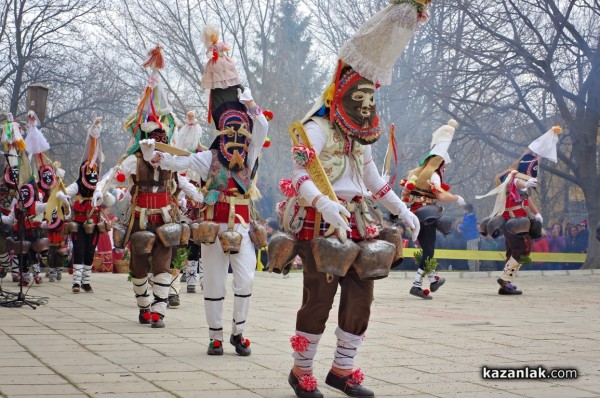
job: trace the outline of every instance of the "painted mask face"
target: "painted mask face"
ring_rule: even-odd
[[[146,134],[148,139],[153,139],[157,142],[160,142],[166,144],[168,143],[167,136],[167,135],[164,130],[160,129],[158,129]]]
[[[244,166],[249,144],[251,140],[251,133],[252,123],[247,113],[243,109],[228,108],[221,113],[217,122],[219,141],[219,150],[221,155],[225,160],[229,169],[235,171],[241,170]]]
[[[374,99],[375,91],[375,86],[372,81],[365,78],[350,68],[344,68],[341,73],[342,75],[337,86],[333,102],[334,121],[337,127],[343,132],[360,143],[364,145],[372,144],[378,140],[381,134],[381,129]]]
[[[19,197],[25,208],[28,208],[33,205],[33,204],[35,200],[35,191],[34,187],[30,184],[23,184],[20,189],[19,192]]]
[[[87,161],[82,164],[80,170],[81,180],[84,186],[89,189],[95,189],[98,181],[98,169],[96,164],[92,167],[88,167],[89,163]]]
[[[18,180],[19,173],[18,166],[6,166],[5,171],[5,180],[9,186],[14,187],[16,187]]]
[[[521,173],[528,175],[536,179],[538,175],[539,165],[539,158],[532,154],[526,154],[520,159],[517,170]]]
[[[49,189],[53,188],[56,184],[56,178],[52,166],[45,165],[40,168],[39,172],[40,180],[40,186],[45,189]]]

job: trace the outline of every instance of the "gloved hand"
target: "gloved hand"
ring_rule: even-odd
[[[125,196],[125,192],[123,189],[117,188],[115,190],[115,196],[117,201],[121,201],[123,200]]]
[[[253,101],[253,99],[251,91],[247,86],[242,93],[242,90],[239,88],[237,89],[239,101],[245,104],[250,101]]]
[[[457,201],[456,201],[459,206],[464,206],[466,203],[464,199],[460,195],[456,195],[457,199]]]
[[[182,209],[182,210],[187,208],[187,199],[185,197],[181,197],[183,198],[179,199],[178,204],[179,208]]]
[[[402,220],[406,225],[406,226],[412,230],[411,239],[412,237],[413,242],[417,240],[420,229],[420,223],[418,217],[407,208],[405,207],[400,213],[399,215]]]
[[[196,202],[199,204],[201,204],[202,203],[204,199],[203,195],[199,191],[195,191],[191,198]]]
[[[40,228],[45,229],[47,229],[47,222],[48,221],[44,220],[40,223]]]
[[[107,192],[103,195],[103,203],[106,207],[110,207],[115,204],[116,200],[116,198],[111,193]]]
[[[140,147],[143,157],[145,161],[149,162],[153,159],[155,148],[155,140],[153,139],[145,139],[140,141]]]
[[[525,182],[525,188],[529,189],[530,188],[535,188],[538,186],[538,182],[537,178],[533,178],[528,180]]]
[[[70,206],[70,197],[63,192],[61,191],[60,190],[57,194],[57,199],[61,201],[65,206]]]
[[[92,201],[92,206],[94,207],[98,206],[102,204],[103,196],[102,192],[98,190],[95,190],[93,194]]]
[[[543,218],[541,214],[539,213],[538,213],[534,215],[534,219],[538,220],[539,222],[543,224]]]
[[[347,231],[351,231],[351,229],[346,221],[342,217],[340,214],[341,213],[347,217],[350,217],[350,214],[347,209],[340,204],[332,201],[327,196],[321,196],[317,201],[315,205],[316,208],[322,215],[323,220],[336,228],[342,228]]]

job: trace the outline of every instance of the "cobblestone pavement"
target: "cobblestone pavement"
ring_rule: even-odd
[[[137,322],[137,310],[130,285],[123,274],[94,274],[92,280],[95,294],[72,294],[68,275],[62,281],[31,287],[28,295],[48,297],[47,303],[37,308],[0,308],[0,397],[235,397],[295,397],[286,380],[292,363],[289,339],[294,331],[295,315],[302,299],[301,274],[295,273],[284,279],[281,275],[257,273],[249,319],[245,336],[252,341],[250,357],[238,357],[227,341],[223,357],[207,357],[208,331],[205,323],[202,294],[181,294],[182,306],[168,310],[165,329],[153,329]],[[600,271],[522,271],[516,283],[525,291],[522,296],[505,297],[497,294],[496,273],[445,273],[448,282],[428,302],[408,295],[413,273],[395,272],[388,278],[375,282],[375,298],[370,326],[356,360],[367,376],[363,385],[374,390],[379,397],[600,397]],[[577,380],[484,380],[481,375],[483,365],[493,368],[510,367],[576,368],[580,374]],[[315,374],[326,397],[344,396],[323,383],[332,359],[335,342],[334,335],[337,306],[334,306],[316,358]],[[225,302],[225,319],[231,319],[232,297],[230,291]],[[6,277],[1,285],[4,290],[17,291],[17,286]],[[225,322],[225,335],[230,331],[230,323]]]

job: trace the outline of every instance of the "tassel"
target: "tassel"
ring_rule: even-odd
[[[148,53],[149,58],[142,66],[146,68],[147,67],[160,70],[164,68],[164,60],[162,54],[162,48],[158,45]]]

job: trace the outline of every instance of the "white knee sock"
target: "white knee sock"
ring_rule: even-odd
[[[290,339],[294,351],[292,355],[294,359],[294,365],[304,371],[312,371],[313,367],[313,361],[316,354],[319,342],[323,334],[311,334],[296,330],[296,335]]]
[[[156,312],[162,315],[165,315],[167,306],[168,296],[170,286],[171,278],[171,274],[165,272],[154,276],[153,293],[154,299],[151,306],[151,311]]]
[[[150,295],[148,291],[149,286],[147,277],[143,278],[132,278],[133,289],[136,299],[137,304],[140,309],[149,309],[151,300]]]
[[[81,285],[82,283],[82,274],[84,266],[85,265],[79,264],[74,264],[73,267],[73,284],[76,284]]]
[[[362,344],[363,336],[354,335],[344,331],[338,326],[335,332],[336,336],[338,337],[336,349],[334,356],[333,366],[342,369],[353,369],[354,365],[354,358],[360,345]]]
[[[82,284],[90,284],[92,272],[92,265],[83,265],[82,278]]]

